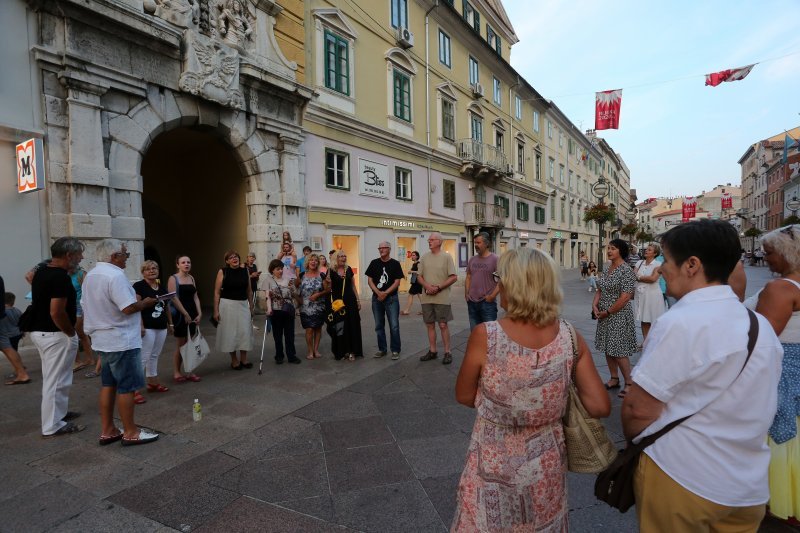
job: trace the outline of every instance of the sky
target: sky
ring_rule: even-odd
[[[502,0],[520,42],[512,47],[511,64],[543,97],[553,100],[575,125],[584,130],[594,127],[594,92],[623,88],[619,129],[598,132],[627,163],[639,201],[652,196],[694,196],[719,184],[740,185],[742,173],[737,162],[752,143],[800,125],[800,0],[719,0],[654,2],[637,0]],[[704,74],[758,63],[745,79],[706,88]]]

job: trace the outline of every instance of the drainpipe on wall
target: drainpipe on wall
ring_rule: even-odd
[[[509,87],[509,111],[510,134],[509,141],[512,148],[511,153],[512,157],[509,159],[513,162],[509,164],[513,170],[516,149],[514,133],[513,121],[515,117],[515,98],[512,102],[513,90],[520,85],[520,79],[517,75],[517,81],[513,86]],[[517,244],[516,210],[515,193],[515,184],[512,178],[511,185],[511,202],[509,208],[509,213],[512,218],[512,224],[511,226],[514,231],[514,244]]]
[[[428,200],[427,205],[429,215],[434,213],[432,206],[432,171],[431,167],[432,163],[431,128],[430,109],[431,105],[430,100],[430,77],[429,54],[429,15],[439,4],[439,0],[435,0],[434,4],[425,14],[425,79],[426,101],[426,145],[428,150],[427,155],[427,196]]]

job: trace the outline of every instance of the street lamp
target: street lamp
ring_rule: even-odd
[[[609,191],[609,186],[606,182],[605,178],[601,176],[596,183],[592,185],[591,190],[593,196],[601,202]],[[604,266],[602,246],[603,248],[603,222],[598,223],[599,228],[598,237],[599,237],[598,248],[598,260],[597,265],[601,273],[603,272],[603,264]]]

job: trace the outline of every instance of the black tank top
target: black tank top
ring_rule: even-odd
[[[239,268],[233,269],[229,267],[222,268],[223,276],[223,280],[220,294],[222,298],[230,300],[247,301],[247,290],[249,283],[249,276],[247,268]]]

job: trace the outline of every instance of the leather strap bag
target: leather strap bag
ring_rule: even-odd
[[[673,421],[657,432],[641,439],[637,444],[629,443],[612,464],[605,470],[599,474],[595,483],[595,497],[624,513],[635,503],[634,492],[634,477],[641,453],[658,439],[693,415],[689,415],[680,419]],[[747,357],[735,381],[743,371],[752,353],[758,337],[759,324],[754,312],[748,309],[750,324],[748,335]]]
[[[568,397],[566,410],[562,419],[567,455],[567,465],[569,471],[579,473],[598,473],[607,468],[617,458],[618,450],[609,437],[601,421],[590,416],[582,404],[574,380],[577,364],[580,357],[578,349],[575,331],[572,325],[563,320],[561,325],[567,327],[572,341],[573,357],[572,374],[568,390]]]

